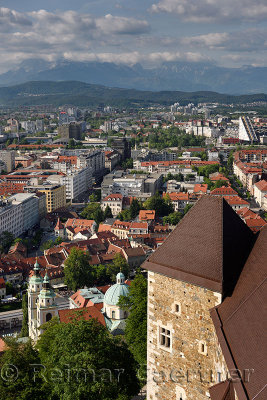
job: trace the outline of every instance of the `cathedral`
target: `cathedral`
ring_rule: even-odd
[[[40,273],[40,267],[36,259],[34,267],[34,273],[29,281],[28,294],[28,316],[29,336],[35,341],[42,332],[40,328],[44,323],[50,321],[54,316],[58,316],[58,310],[57,305],[55,300],[56,296],[52,288],[50,287],[49,278],[47,273],[43,279]]]
[[[103,325],[114,335],[123,334],[128,313],[120,308],[117,304],[121,295],[126,296],[129,291],[129,286],[125,281],[125,277],[123,273],[118,273],[116,277],[116,283],[108,288],[105,294],[98,290],[102,288],[87,288],[81,289],[69,299],[69,307],[65,309],[61,309],[56,295],[49,282],[49,278],[46,272],[44,279],[40,273],[40,267],[36,259],[34,267],[34,272],[29,281],[28,292],[28,317],[29,335],[32,340],[36,341],[42,333],[41,325],[49,321],[54,317],[58,317],[60,322],[70,322],[77,311],[82,311],[83,318],[95,318]],[[72,299],[77,297],[80,299],[88,300],[88,304],[84,307],[79,306],[81,303],[76,304]]]

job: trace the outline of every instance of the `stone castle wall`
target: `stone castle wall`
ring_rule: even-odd
[[[209,398],[209,387],[225,379],[227,375],[227,369],[209,312],[210,309],[221,303],[221,295],[210,290],[164,276],[153,272],[148,272],[148,369],[147,400],[205,400]],[[160,326],[171,332],[170,348],[160,345]]]

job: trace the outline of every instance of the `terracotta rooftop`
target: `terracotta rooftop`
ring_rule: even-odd
[[[236,196],[239,194],[236,191],[229,186],[229,187],[222,186],[222,187],[212,190],[210,194],[213,195],[223,195],[221,196],[227,195]]]
[[[101,201],[120,201],[118,200],[122,201],[123,199],[123,198],[122,194],[111,194],[107,196]]]
[[[267,192],[267,182],[266,180],[262,180],[256,183],[255,184],[256,187],[261,191]]]
[[[194,193],[198,193],[201,192],[206,194],[208,189],[208,185],[206,184],[195,184],[194,189]]]
[[[100,310],[99,311],[97,307],[93,306],[90,307],[86,307],[73,309],[68,309],[60,310],[58,311],[60,323],[70,323],[76,320],[77,319],[84,319],[88,321],[89,320],[93,318],[97,320],[98,322],[104,326],[106,326],[104,317]]]
[[[155,219],[155,210],[140,210],[139,213],[139,219],[140,221],[153,220]]]
[[[254,235],[251,231],[222,197],[218,197],[205,195],[195,204],[179,223],[174,230],[167,238],[163,244],[156,250],[142,266],[144,268],[177,279],[197,285],[226,295],[232,291],[254,243]]]

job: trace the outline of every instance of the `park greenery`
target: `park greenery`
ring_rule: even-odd
[[[51,247],[59,245],[64,240],[60,237],[58,237],[54,240],[50,239],[47,241],[42,243],[41,247],[40,245],[40,250],[43,251],[50,249]]]
[[[94,266],[91,262],[91,257],[89,253],[75,247],[72,248],[68,257],[64,264],[64,274],[65,276],[64,281],[68,288],[75,291],[80,288],[89,287],[96,285],[102,285],[116,281],[116,276],[121,270],[127,278],[129,275],[129,266],[124,257],[119,253],[116,254],[112,262],[106,265],[99,264]]]
[[[156,194],[148,199],[143,203],[143,207],[148,210],[155,210],[157,216],[160,217],[168,216],[170,214],[174,211],[173,206],[171,203],[170,199],[167,195],[164,199],[159,193],[156,193]]]
[[[11,233],[7,231],[3,231],[0,235],[0,252],[3,253],[7,253],[10,248],[12,245],[15,239],[14,235]]]
[[[167,131],[157,130],[159,131],[148,136],[148,145],[150,149],[154,149],[161,150],[165,149],[169,147],[177,147],[182,148],[180,147],[195,146],[203,146],[205,143],[205,138],[186,134],[182,134],[178,127],[171,127]]]
[[[163,221],[164,225],[168,224],[173,225],[177,225],[180,220],[182,219],[183,215],[181,212],[177,211],[171,213],[167,216],[163,217]]]
[[[14,365],[19,374],[16,379],[0,379],[0,399],[25,400],[31,399],[40,400],[70,400],[74,399],[81,400],[128,400],[138,392],[140,387],[136,374],[136,363],[126,344],[121,338],[110,335],[107,329],[94,319],[86,321],[79,314],[69,323],[59,323],[58,319],[53,319],[43,326],[44,331],[34,348],[31,342],[21,343],[12,338],[6,341],[7,349],[0,360],[0,366],[3,372],[5,365]]]
[[[129,209],[122,210],[118,215],[117,218],[122,221],[130,221],[134,219],[138,216],[139,212],[142,208],[143,207],[141,202],[136,199],[133,199],[132,201]]]
[[[84,218],[88,220],[93,220],[98,224],[104,220],[104,213],[101,208],[100,204],[96,202],[90,202],[82,211],[80,214],[82,218]]]

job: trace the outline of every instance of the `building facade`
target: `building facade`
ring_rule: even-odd
[[[205,400],[210,398],[209,387],[228,378],[228,370],[210,313],[211,309],[218,306],[226,296],[231,295],[247,257],[254,243],[253,233],[249,229],[230,207],[222,197],[203,196],[157,250],[142,266],[148,270],[148,323],[147,400]]]

